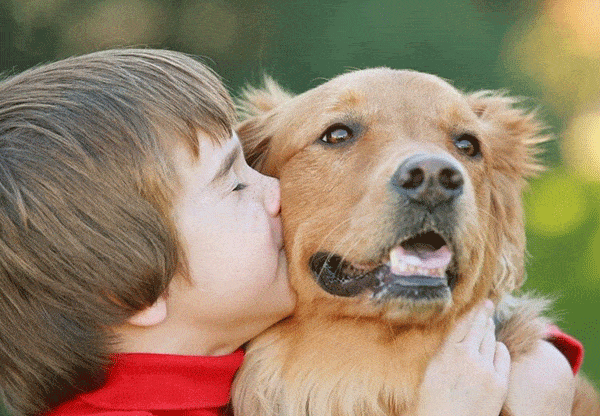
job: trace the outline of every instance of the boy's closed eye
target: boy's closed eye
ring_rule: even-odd
[[[248,185],[243,183],[238,183],[232,190],[232,192],[240,191],[246,188],[247,188]]]
[[[242,152],[240,147],[238,145],[232,149],[230,153],[225,156],[220,166],[217,170],[210,182],[213,183],[224,180],[231,171],[235,164],[241,156]]]

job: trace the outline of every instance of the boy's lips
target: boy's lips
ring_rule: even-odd
[[[274,239],[275,243],[279,250],[283,250],[284,248],[284,244],[282,226],[281,218],[279,216],[275,218],[275,219],[272,230],[274,234]]]

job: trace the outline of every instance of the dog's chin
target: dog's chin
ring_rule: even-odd
[[[434,307],[443,307],[451,302],[452,290],[456,283],[458,274],[458,268],[448,244],[445,239],[435,232],[429,231],[404,239],[400,244],[387,250],[387,254],[377,261],[363,262],[352,262],[338,255],[323,251],[315,253],[310,259],[310,268],[319,286],[329,294],[342,297],[366,296],[369,301],[378,304],[386,304],[386,308],[411,309],[430,309]]]

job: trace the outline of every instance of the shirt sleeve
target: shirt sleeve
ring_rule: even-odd
[[[582,343],[573,337],[564,333],[555,325],[550,325],[547,330],[546,339],[556,347],[567,359],[573,371],[574,376],[578,373],[582,363],[584,355],[584,351]]]
[[[65,413],[64,415],[59,412],[54,412],[45,416],[49,416],[103,416],[154,416],[154,414],[148,411],[118,410],[109,410],[107,411],[84,411],[80,413]]]

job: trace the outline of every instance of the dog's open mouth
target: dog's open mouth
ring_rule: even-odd
[[[374,299],[381,300],[400,297],[416,300],[430,300],[448,297],[456,279],[457,269],[450,242],[435,231],[427,231],[407,238],[389,250],[387,255],[378,261],[370,263],[353,263],[342,258],[341,256],[325,252],[318,252],[311,257],[310,267],[321,287],[329,293],[339,296],[356,296],[367,290],[371,291]]]

